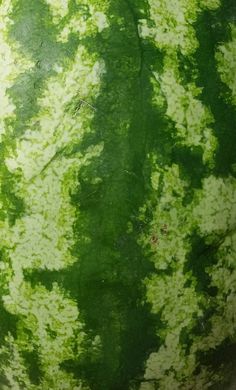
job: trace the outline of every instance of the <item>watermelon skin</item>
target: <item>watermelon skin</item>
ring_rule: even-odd
[[[1,278],[0,387],[4,389],[93,389],[97,390],[130,389],[206,389],[227,386],[235,364],[236,252],[235,103],[235,7],[233,1],[196,0],[175,2],[163,0],[136,1],[90,0],[79,1],[41,0],[34,4],[28,0],[3,0],[0,4],[1,125],[0,212]]]

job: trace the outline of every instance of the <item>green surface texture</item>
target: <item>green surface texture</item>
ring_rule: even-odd
[[[236,38],[236,2],[230,0],[0,0],[0,390],[226,390],[236,369]]]

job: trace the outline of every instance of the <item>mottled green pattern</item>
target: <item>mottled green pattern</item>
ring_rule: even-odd
[[[236,10],[233,0],[36,0],[1,0],[0,5],[0,287],[0,389],[19,390],[131,390],[224,389],[236,364],[236,159],[235,153],[236,91]]]

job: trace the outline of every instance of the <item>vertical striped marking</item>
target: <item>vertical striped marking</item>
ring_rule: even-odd
[[[76,211],[70,202],[70,194],[75,188],[77,175],[80,167],[99,155],[102,149],[102,145],[91,146],[85,155],[74,151],[79,145],[84,134],[91,131],[90,124],[96,109],[92,104],[99,92],[100,79],[105,70],[104,63],[87,51],[81,44],[75,57],[65,68],[56,66],[54,75],[48,81],[43,94],[38,99],[39,112],[29,122],[24,134],[16,140],[16,147],[5,160],[7,167],[16,179],[15,188],[16,194],[24,200],[25,212],[23,216],[17,219],[15,225],[11,226],[6,222],[1,225],[4,239],[2,245],[6,252],[5,266],[8,277],[8,291],[3,297],[4,307],[12,314],[18,316],[18,330],[15,340],[10,336],[0,350],[0,357],[5,356],[7,350],[9,354],[9,362],[1,367],[1,373],[14,388],[34,388],[24,367],[23,352],[37,351],[42,375],[40,384],[43,388],[79,390],[82,385],[79,380],[74,379],[73,375],[63,370],[60,365],[65,360],[78,358],[81,352],[81,344],[84,338],[83,325],[80,320],[77,305],[55,282],[50,291],[40,284],[34,287],[24,279],[24,272],[38,269],[58,270],[70,266],[76,259],[72,258],[70,249],[74,243],[73,226]],[[19,377],[13,375],[13,370],[18,370]]]
[[[11,132],[10,126],[6,126],[6,119],[14,119],[14,111],[15,107],[8,93],[8,89],[13,85],[16,79],[20,74],[29,69],[33,66],[33,63],[26,58],[22,57],[17,50],[20,49],[16,43],[11,42],[7,34],[9,27],[13,24],[13,20],[9,16],[12,10],[12,2],[9,0],[2,0],[0,7],[0,66],[1,70],[0,75],[0,82],[1,86],[0,91],[0,142],[3,134]]]
[[[228,250],[234,239],[234,233],[228,233],[235,219],[234,210],[230,217],[229,210],[235,209],[235,186],[233,177],[225,180],[210,176],[203,181],[203,190],[194,191],[193,201],[186,206],[183,202],[189,184],[187,180],[180,179],[178,166],[174,165],[160,168],[155,164],[155,156],[150,156],[153,166],[152,178],[153,191],[152,198],[156,195],[156,208],[147,202],[141,213],[141,219],[145,219],[145,211],[149,210],[153,215],[149,227],[149,231],[141,236],[140,241],[151,258],[157,270],[151,277],[145,280],[148,302],[151,303],[153,312],[160,315],[164,326],[156,332],[163,342],[158,351],[151,354],[147,362],[145,379],[151,382],[147,385],[144,381],[140,389],[150,388],[173,389],[207,388],[222,378],[222,372],[215,373],[211,368],[201,366],[199,374],[194,374],[197,364],[197,353],[217,346],[228,337],[232,337],[235,333],[236,325],[234,316],[235,310],[235,273],[228,270],[225,262],[229,255]],[[195,84],[196,73],[193,55],[198,46],[193,24],[203,9],[216,9],[221,4],[217,1],[192,2],[180,1],[176,7],[175,2],[149,1],[153,28],[145,21],[141,22],[140,31],[143,38],[150,39],[164,55],[164,67],[162,72],[152,69],[154,90],[153,103],[163,109],[167,106],[166,116],[174,122],[178,143],[189,147],[201,145],[203,152],[203,163],[214,166],[214,153],[217,147],[217,141],[210,127],[215,120],[209,109],[198,99],[202,92]],[[191,273],[184,273],[184,265],[187,261],[191,248],[190,236],[196,229],[209,242],[223,233],[226,237],[218,252],[218,264],[207,269],[212,285],[219,288],[216,298],[218,309],[209,321],[213,328],[207,336],[190,336],[197,321],[201,321],[203,313],[201,307],[211,307],[213,300],[195,290],[196,282]],[[186,83],[182,80],[181,75],[186,70],[180,69],[179,53],[191,62],[193,79]],[[222,57],[222,47],[227,54],[230,68],[233,62],[233,44],[220,45],[218,63]],[[191,337],[192,345],[188,353],[181,338],[182,330]],[[161,270],[168,270],[172,275],[161,276]],[[225,303],[223,297],[228,294],[229,302]],[[163,226],[168,226],[168,232],[163,233]],[[230,256],[231,260],[235,259],[234,251]],[[226,324],[221,332],[222,320]],[[228,80],[232,91],[232,81]]]
[[[205,301],[196,293],[194,281],[184,273],[184,268],[191,245],[189,238],[189,233],[195,224],[192,217],[192,204],[188,206],[183,206],[183,200],[189,183],[181,178],[178,165],[173,165],[169,167],[160,168],[154,164],[152,178],[154,190],[161,190],[161,194],[157,201],[157,205],[154,210],[148,233],[142,237],[142,243],[151,257],[157,272],[145,280],[147,299],[152,306],[153,313],[161,313],[161,319],[165,325],[163,329],[156,331],[164,343],[158,351],[151,354],[147,362],[145,379],[155,378],[161,389],[177,388],[186,376],[190,378],[195,368],[195,357],[193,353],[189,356],[185,354],[185,349],[180,340],[181,330],[190,331],[195,323],[194,317],[200,317],[202,312],[198,304]],[[171,275],[160,276],[158,271],[172,269]],[[190,282],[189,287],[185,287],[186,281]],[[172,369],[176,374],[168,371]],[[162,226],[166,226],[165,231]]]
[[[188,83],[184,83],[181,77],[178,55],[180,53],[192,62],[193,69],[194,65],[191,55],[197,50],[198,45],[193,24],[204,8],[215,9],[221,4],[217,1],[207,1],[199,3],[195,0],[189,1],[183,0],[178,3],[178,7],[175,1],[164,1],[166,0],[154,1],[149,1],[151,19],[154,27],[149,27],[147,21],[143,20],[140,25],[140,32],[142,37],[152,39],[156,47],[164,52],[164,67],[162,72],[157,72],[153,69],[153,83],[157,82],[161,92],[157,92],[157,97],[153,97],[154,102],[163,107],[167,104],[167,109],[166,114],[175,124],[175,133],[178,138],[178,143],[189,147],[194,146],[201,146],[203,153],[203,162],[212,166],[214,154],[217,146],[217,141],[210,126],[215,121],[208,107],[204,106],[198,97],[201,93],[201,89],[196,87],[194,78],[196,77],[192,75],[192,81]]]
[[[231,40],[219,46],[215,56],[218,66],[218,71],[220,75],[223,82],[228,86],[231,91],[232,95],[228,100],[232,102],[236,106],[236,25],[230,24],[231,34]]]
[[[1,373],[4,373],[4,376],[8,384],[3,383],[2,385],[0,381],[2,390],[8,390],[12,389],[17,390],[22,390],[22,386],[30,390],[36,390],[37,386],[34,385],[30,382],[24,359],[22,357],[19,347],[12,336],[8,335],[6,338],[6,345],[2,346],[0,350],[1,366]]]
[[[160,83],[163,95],[164,95],[167,103],[167,109],[166,114],[170,119],[174,121],[176,134],[180,139],[179,143],[188,147],[195,146],[201,146],[203,153],[203,159],[204,163],[212,163],[215,150],[217,146],[217,141],[210,126],[215,121],[210,111],[198,98],[201,93],[201,89],[197,87],[194,82],[184,85],[181,80],[181,76],[178,69],[179,67],[178,60],[176,55],[169,55],[164,61],[164,66],[163,73],[160,78]]]
[[[217,288],[217,294],[215,300],[217,307],[216,312],[211,319],[212,330],[209,335],[193,343],[193,350],[207,350],[210,348],[214,348],[222,342],[228,337],[230,338],[235,336],[236,328],[236,265],[236,179],[231,176],[224,178],[218,178],[211,176],[203,180],[203,189],[197,195],[198,201],[193,213],[196,220],[200,235],[204,236],[209,244],[216,242],[218,246],[217,258],[218,263],[208,268],[207,271],[211,279],[211,285]]]

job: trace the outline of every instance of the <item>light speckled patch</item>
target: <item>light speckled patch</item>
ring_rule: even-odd
[[[187,207],[182,204],[183,197],[188,184],[178,178],[178,166],[167,167],[163,170],[154,165],[153,176],[153,187],[155,191],[162,189],[150,226],[149,234],[142,236],[141,241],[151,255],[157,271],[152,277],[146,279],[147,299],[152,305],[152,311],[157,314],[161,314],[161,319],[165,325],[163,329],[157,329],[157,334],[164,342],[157,352],[152,353],[148,359],[145,377],[148,381],[154,379],[158,384],[159,388],[164,390],[174,388],[188,389],[197,388],[209,388],[214,382],[222,379],[222,372],[217,373],[203,366],[198,375],[194,375],[197,364],[197,354],[201,351],[207,351],[211,348],[215,348],[228,338],[234,339],[236,334],[236,273],[235,269],[236,253],[235,249],[236,237],[235,231],[236,179],[230,176],[225,179],[216,177],[212,175],[203,180],[203,188],[195,191],[194,201]],[[209,321],[211,328],[207,335],[196,336],[190,335],[198,318],[204,331],[203,307],[211,307],[211,298],[196,291],[195,286],[195,280],[190,273],[184,273],[184,265],[188,260],[192,242],[187,239],[195,229],[199,229],[200,233],[208,243],[218,245],[217,264],[209,266],[206,271],[210,278],[210,285],[217,288],[217,294],[213,302],[218,305]],[[180,337],[183,330],[189,334],[193,341],[189,353],[186,354],[185,346]],[[171,275],[160,276],[157,270],[172,269]]]
[[[198,42],[195,35],[193,24],[196,20],[198,15],[202,10],[202,8],[214,9],[220,6],[220,1],[216,0],[206,1],[201,1],[199,5],[199,0],[183,0],[179,1],[173,0],[150,0],[148,1],[150,8],[150,20],[148,21],[143,20],[140,25],[140,32],[143,37],[152,37],[158,48],[168,50],[180,50],[184,55],[188,55],[194,52],[198,46]]]
[[[14,264],[21,268],[38,268],[59,269],[69,265],[73,262],[69,249],[73,243],[73,232],[72,228],[75,211],[70,204],[69,189],[72,190],[79,167],[101,152],[102,145],[90,149],[85,157],[79,154],[72,154],[73,145],[77,145],[82,139],[83,134],[89,130],[89,121],[94,113],[93,109],[85,104],[80,109],[78,114],[73,115],[67,107],[77,95],[84,101],[89,99],[89,94],[93,94],[93,98],[98,92],[100,76],[104,69],[99,62],[91,63],[84,48],[80,47],[76,58],[71,67],[63,72],[58,69],[58,74],[48,81],[48,86],[43,97],[39,98],[40,110],[36,117],[32,119],[29,128],[17,142],[17,146],[13,156],[6,159],[7,166],[13,173],[20,170],[23,179],[17,183],[18,193],[24,200],[27,207],[27,215],[17,221],[9,237],[10,246],[15,247],[11,253],[11,258]],[[64,156],[68,153],[68,157]]]
[[[231,24],[231,41],[225,43],[219,46],[218,50],[215,55],[218,65],[218,70],[220,74],[222,81],[228,86],[231,91],[232,95],[230,99],[235,106],[236,104],[236,25]]]
[[[180,70],[183,66],[180,62],[178,55],[181,52],[188,60],[192,61],[191,57],[198,47],[198,43],[193,25],[197,18],[204,8],[214,9],[219,6],[219,2],[217,1],[199,3],[198,1],[182,1],[177,3],[174,1],[149,1],[151,18],[153,27],[148,27],[148,22],[142,21],[140,25],[140,33],[142,37],[154,40],[155,45],[164,52],[164,67],[162,72],[158,72],[153,69],[152,83],[154,87],[153,103],[164,108],[167,105],[166,115],[174,122],[176,131],[177,141],[180,145],[185,145],[189,147],[201,147],[203,151],[203,162],[212,166],[214,159],[214,154],[217,147],[217,140],[211,128],[214,119],[208,107],[204,106],[199,97],[201,94],[201,89],[196,87],[195,80],[196,74],[189,83],[183,82]]]
[[[109,23],[107,13],[109,7],[109,3],[107,0],[99,3],[91,1],[85,0],[83,2],[83,7],[87,8],[87,13],[81,12],[79,10],[73,14],[64,27],[58,36],[58,41],[67,42],[70,34],[78,34],[82,38],[89,34],[92,36],[103,31],[103,30],[109,26]]]
[[[195,217],[198,222],[199,229],[201,234],[207,236],[211,239],[220,234],[225,234],[233,229],[236,229],[236,179],[231,176],[225,179],[216,177],[212,175],[203,180],[203,188],[196,196],[200,198],[197,206],[195,207],[194,212]]]
[[[1,373],[3,371],[8,384],[1,384],[1,388],[4,390],[8,390],[12,389],[17,390],[22,390],[21,384],[24,384],[28,390],[34,390],[37,388],[29,379],[27,370],[24,359],[22,357],[18,347],[17,343],[10,334],[6,339],[6,344],[0,348]],[[8,363],[11,362],[11,364]]]
[[[186,259],[186,255],[189,249],[188,243],[186,239],[191,224],[188,219],[188,208],[182,209],[182,203],[185,189],[189,184],[179,178],[179,169],[178,165],[174,165],[163,169],[156,167],[155,174],[159,173],[161,176],[160,182],[158,186],[163,185],[163,194],[155,210],[153,210],[153,219],[150,224],[150,228],[148,236],[142,236],[141,239],[142,244],[149,248],[152,254],[152,259],[157,269],[167,269],[170,264],[181,267]],[[157,184],[155,183],[155,188]]]
[[[163,340],[163,344],[158,351],[151,354],[147,362],[145,378],[149,380],[154,377],[161,389],[179,388],[185,377],[190,377],[195,368],[195,354],[186,355],[185,348],[180,339],[181,331],[191,331],[197,317],[201,317],[202,311],[199,305],[204,299],[196,293],[194,281],[184,273],[184,266],[187,261],[191,246],[188,236],[193,227],[192,206],[183,207],[183,199],[189,183],[180,179],[178,164],[162,169],[155,166],[153,177],[159,176],[159,180],[154,182],[154,190],[162,188],[157,207],[154,211],[148,235],[142,236],[142,242],[151,254],[151,258],[158,272],[145,280],[147,299],[152,305],[152,311],[157,314],[161,313],[161,319],[166,326],[162,329],[157,329],[158,336]],[[171,275],[160,276],[158,270],[168,270],[172,269]],[[168,373],[170,369],[179,374]],[[184,287],[188,279],[189,287]]]
[[[76,188],[76,177],[81,166],[89,164],[91,159],[100,154],[102,150],[102,144],[90,146],[84,155],[77,151],[84,134],[91,131],[90,124],[96,110],[92,103],[99,93],[100,79],[105,71],[104,63],[95,56],[87,53],[85,47],[81,45],[72,61],[67,61],[64,67],[56,66],[54,75],[47,81],[44,91],[38,99],[38,112],[29,122],[24,134],[17,139],[14,149],[9,148],[5,162],[15,182],[15,194],[24,200],[25,212],[12,227],[6,220],[0,224],[1,236],[1,247],[5,249],[6,256],[5,263],[1,263],[1,268],[5,276],[5,293],[2,298],[5,309],[19,318],[16,338],[9,337],[0,350],[0,358],[8,353],[10,359],[7,364],[1,366],[1,373],[13,388],[21,389],[21,384],[28,389],[39,388],[31,383],[24,365],[23,352],[38,351],[41,374],[40,389],[86,389],[87,387],[61,368],[61,363],[71,358],[79,358],[84,337],[83,326],[80,320],[77,305],[70,297],[66,297],[61,288],[55,282],[51,290],[39,284],[34,287],[25,280],[24,271],[31,272],[35,270],[57,270],[68,267],[75,261],[71,253],[71,248],[74,244],[73,227],[75,220],[75,209],[71,204],[71,194]],[[14,370],[19,373],[18,378],[13,375]]]
[[[201,93],[201,89],[196,87],[194,82],[184,85],[181,80],[181,77],[178,70],[178,59],[174,56],[165,58],[165,61],[163,73],[160,78],[160,84],[162,92],[166,99],[167,107],[166,115],[174,121],[177,135],[180,140],[179,143],[189,147],[194,146],[201,146],[203,153],[203,161],[206,163],[212,162],[214,153],[217,146],[217,141],[210,126],[214,122],[214,118],[209,110],[201,101],[198,97]]]
[[[46,167],[48,163],[63,151],[67,146],[71,147],[71,143],[80,141],[84,132],[89,131],[89,121],[93,116],[95,108],[91,103],[96,97],[99,91],[99,81],[101,76],[105,70],[103,61],[98,61],[89,56],[84,47],[81,45],[74,60],[67,70],[63,72],[61,68],[57,68],[57,76],[52,77],[49,81],[44,93],[43,97],[39,99],[40,110],[37,116],[32,119],[22,138],[18,140],[15,155],[6,159],[9,170],[13,172],[20,168],[26,180],[29,180],[36,176]],[[78,106],[72,106],[76,102]]]
[[[9,16],[12,10],[12,2],[7,0],[1,1],[0,10],[0,70],[1,68],[0,77],[0,86],[1,84],[0,93],[0,142],[3,134],[11,132],[11,128],[6,125],[6,119],[14,119],[14,112],[15,108],[11,98],[8,93],[8,89],[12,87],[17,77],[26,70],[34,66],[32,62],[26,58],[21,56],[19,52],[19,46],[15,42],[11,42],[7,35],[9,27],[11,26],[13,22]]]
[[[206,350],[210,348],[214,348],[227,338],[235,339],[236,335],[236,266],[236,200],[236,179],[231,176],[224,179],[211,176],[203,180],[203,190],[197,194],[198,201],[194,211],[194,215],[197,221],[200,234],[206,237],[206,241],[211,244],[216,242],[217,250],[217,263],[206,270],[211,280],[211,286],[217,287],[217,294],[215,300],[217,307],[216,313],[212,316],[211,321],[212,329],[209,335],[204,338],[196,340],[193,344],[192,349],[199,349]]]
[[[55,23],[59,22],[62,18],[66,16],[68,12],[69,0],[45,0],[45,1],[49,6],[52,13],[53,17]]]

